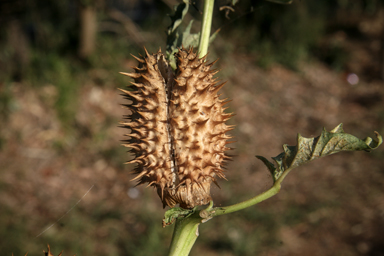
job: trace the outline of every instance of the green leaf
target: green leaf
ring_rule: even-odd
[[[189,1],[187,0],[183,0],[183,2],[178,5],[177,4],[174,8],[175,12],[173,15],[170,15],[171,20],[171,24],[168,28],[167,35],[167,47],[166,56],[169,61],[172,68],[176,70],[176,61],[174,57],[174,53],[178,50],[177,48],[181,46],[183,38],[183,35],[180,35],[178,29],[188,11],[189,7]]]
[[[271,157],[276,162],[277,167],[262,156],[255,156],[265,164],[271,173],[275,183],[282,175],[282,174],[294,168],[302,165],[315,159],[343,151],[370,151],[377,148],[382,142],[382,138],[379,133],[375,132],[377,140],[376,141],[369,137],[363,140],[359,139],[352,135],[345,133],[342,128],[342,124],[340,124],[331,131],[329,132],[324,129],[320,136],[313,138],[305,138],[298,134],[297,141],[297,146],[293,146],[283,145],[284,152],[275,157]]]
[[[220,28],[218,29],[210,36],[209,43],[212,43],[216,38],[221,29]]]
[[[200,32],[198,33],[192,33],[190,32],[193,22],[193,20],[191,20],[185,30],[180,34],[178,31],[177,34],[176,40],[172,41],[172,45],[167,45],[167,58],[173,69],[176,69],[176,60],[174,55],[178,50],[178,48],[182,46],[187,47],[191,46],[195,48],[199,45]]]
[[[191,33],[192,23],[193,25],[193,20],[190,21],[185,29],[181,33],[181,24],[185,17],[188,11],[189,7],[189,0],[183,0],[183,2],[178,5],[174,7],[175,13],[172,15],[170,15],[171,20],[171,24],[168,28],[167,35],[167,46],[166,57],[170,64],[173,69],[176,69],[176,61],[174,56],[175,54],[181,46],[188,47],[192,47],[196,48],[199,46],[200,32],[196,33]],[[211,43],[216,37],[220,29],[219,29],[209,37],[209,43]]]
[[[174,7],[175,13],[172,15],[170,15],[171,20],[171,24],[168,28],[168,35],[169,35],[175,32],[178,27],[182,22],[184,18],[188,11],[189,7],[189,2],[188,0],[184,0],[183,2],[178,5],[175,5]]]
[[[196,33],[190,33],[193,22],[193,20],[192,19],[189,23],[189,24],[185,30],[182,34],[182,45],[187,46],[191,46],[195,48],[198,47],[199,44],[200,32]]]

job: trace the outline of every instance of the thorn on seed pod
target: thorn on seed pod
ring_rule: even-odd
[[[226,145],[231,137],[225,134],[233,128],[224,123],[233,115],[224,112],[224,105],[228,103],[228,99],[220,100],[218,93],[225,83],[217,84],[218,80],[212,77],[219,71],[210,69],[214,62],[207,64],[205,60],[206,56],[200,59],[193,49],[180,48],[175,55],[177,66],[174,72],[160,50],[156,54],[151,54],[145,49],[145,57],[141,58],[133,57],[140,63],[133,73],[121,73],[135,79],[128,90],[121,90],[127,99],[133,102],[128,106],[132,113],[126,117],[129,121],[123,122],[123,127],[130,129],[133,133],[129,134],[130,139],[126,140],[124,146],[130,147],[135,158],[129,162],[137,164],[134,173],[139,184],[147,183],[157,188],[157,192],[164,206],[174,207],[177,203],[183,208],[191,208],[211,202],[210,187],[212,182],[217,183],[214,177],[225,178],[223,171],[223,162],[229,158],[225,152],[229,149]]]
[[[48,251],[46,252],[43,250],[44,255],[47,256],[54,256],[51,252],[51,250],[49,244],[46,246],[48,247]],[[58,256],[62,256],[63,251],[61,251],[58,255]]]

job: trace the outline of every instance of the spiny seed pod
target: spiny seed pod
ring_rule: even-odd
[[[225,134],[233,128],[224,124],[233,114],[225,113],[223,105],[230,101],[219,99],[218,92],[225,83],[217,84],[217,80],[213,76],[218,72],[210,69],[213,63],[205,64],[205,58],[199,58],[192,48],[188,50],[183,48],[176,53],[177,67],[175,73],[170,67],[160,50],[155,54],[150,55],[145,49],[146,55],[143,59],[135,57],[139,62],[139,66],[135,68],[135,73],[122,73],[134,79],[131,86],[131,91],[123,90],[125,98],[129,100],[131,104],[123,105],[131,110],[131,114],[127,117],[128,121],[122,122],[123,127],[130,129],[129,138],[123,146],[130,147],[135,159],[127,163],[137,163],[134,173],[138,175],[132,180],[138,180],[138,184],[148,183],[148,186],[155,186],[165,208],[166,204],[171,208],[178,204],[184,208],[192,208],[198,205],[205,205],[211,200],[210,193],[210,186],[212,182],[216,183],[215,176],[225,178],[222,168],[223,161],[230,159],[224,152],[229,149],[226,145],[231,137]]]

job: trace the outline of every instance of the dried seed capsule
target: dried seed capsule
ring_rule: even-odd
[[[167,82],[171,80],[172,70],[168,73],[168,66],[161,52],[156,53],[158,54],[148,55],[143,59],[139,59],[140,66],[135,69],[136,73],[123,73],[135,79],[131,87],[132,91],[123,90],[126,99],[132,102],[130,105],[124,105],[132,111],[131,115],[127,118],[129,121],[122,122],[123,126],[131,130],[130,137],[124,145],[131,148],[135,158],[127,163],[137,163],[137,167],[134,171],[137,175],[134,180],[139,180],[138,184],[147,183],[163,188],[173,187],[176,175],[173,169],[172,171],[171,145],[168,127],[168,109]]]
[[[137,175],[135,179],[139,179],[139,184],[146,183],[156,187],[164,207],[167,205],[173,207],[177,204],[184,208],[192,208],[198,205],[206,204],[211,200],[210,193],[210,186],[216,175],[224,178],[222,167],[223,161],[229,157],[225,155],[227,140],[231,137],[225,134],[232,129],[224,123],[233,115],[225,113],[223,107],[228,101],[220,100],[217,93],[224,83],[220,84],[213,77],[217,72],[210,69],[213,64],[206,64],[204,58],[200,59],[192,49],[187,50],[183,48],[176,53],[177,65],[176,74],[173,73],[161,52],[151,55],[147,53],[144,59],[137,58],[140,63],[133,74],[126,74],[134,79],[131,92],[123,90],[126,98],[133,103],[126,106],[133,112],[128,118],[130,122],[123,122],[124,127],[131,129],[130,138],[125,145],[132,148],[135,158],[130,162],[138,164],[134,171]]]

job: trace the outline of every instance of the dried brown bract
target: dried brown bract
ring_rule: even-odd
[[[123,146],[130,147],[135,157],[130,163],[137,163],[134,173],[138,175],[132,180],[139,180],[138,184],[148,183],[148,186],[155,186],[164,206],[174,207],[177,203],[184,208],[192,208],[198,205],[205,205],[211,200],[210,193],[210,186],[212,182],[216,183],[215,176],[224,178],[222,167],[224,161],[230,158],[224,152],[229,149],[226,145],[231,137],[225,133],[233,128],[224,123],[233,115],[225,112],[224,105],[230,101],[219,99],[218,92],[225,83],[218,84],[217,79],[212,77],[219,71],[211,70],[212,63],[206,65],[205,58],[199,58],[192,48],[188,50],[183,48],[176,53],[177,69],[173,72],[160,50],[154,54],[149,54],[146,50],[146,55],[143,59],[134,57],[139,61],[139,66],[135,68],[135,73],[122,73],[134,79],[129,90],[122,90],[129,103],[124,105],[132,111],[127,117],[127,121],[122,122],[123,126],[131,130],[129,138]]]

